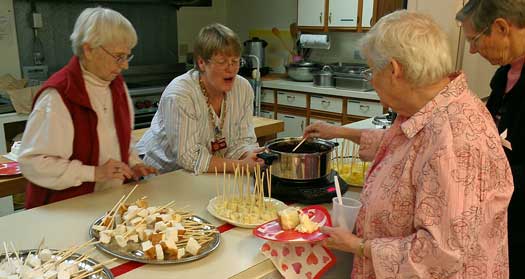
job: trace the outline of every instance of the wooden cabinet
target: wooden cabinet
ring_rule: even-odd
[[[298,26],[323,27],[325,23],[325,0],[298,0]]]
[[[269,103],[270,97],[262,106],[263,117],[280,119],[284,121],[284,132],[278,134],[278,137],[296,137],[301,136],[306,126],[316,121],[324,121],[336,125],[346,124],[383,114],[386,111],[378,101],[358,99],[350,97],[336,96],[328,95],[277,89],[263,88],[262,91],[269,96],[274,96],[275,103]]]
[[[404,8],[404,0],[298,0],[298,25],[301,30],[305,32],[332,31],[356,31],[360,32],[369,28],[381,17],[393,11]]]

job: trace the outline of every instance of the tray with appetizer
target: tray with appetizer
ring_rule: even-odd
[[[264,223],[277,218],[277,212],[287,207],[287,205],[280,201],[271,197],[271,167],[264,172],[259,168],[254,168],[254,182],[252,187],[250,171],[248,167],[236,166],[233,177],[229,174],[223,173],[223,181],[222,185],[216,184],[217,196],[210,200],[207,209],[214,217],[239,227],[248,228],[254,228]],[[270,196],[264,197],[265,191]],[[267,182],[265,187],[265,177]]]
[[[316,242],[328,238],[328,235],[320,232],[319,228],[323,226],[332,226],[329,212],[324,207],[313,205],[301,209],[294,207],[289,207],[278,212],[278,218],[257,227],[253,230],[253,234],[258,237],[268,240],[280,242],[293,242],[297,243],[308,242]]]
[[[218,247],[220,243],[220,233],[206,220],[189,212],[174,207],[174,201],[161,206],[150,206],[146,197],[141,198],[130,204],[125,202],[131,193],[124,197],[105,215],[97,219],[89,228],[89,235],[99,241],[96,247],[109,254],[122,259],[151,264],[169,264],[193,261],[206,256]]]
[[[115,259],[100,263],[88,256],[95,248],[82,253],[80,251],[94,243],[93,240],[81,245],[75,246],[65,250],[58,250],[43,248],[17,251],[12,243],[9,248],[5,241],[3,244],[4,255],[0,255],[0,278],[33,278],[38,279],[43,278],[47,279],[58,278],[79,279],[83,278],[98,279],[114,279],[113,275],[105,265],[115,260]]]

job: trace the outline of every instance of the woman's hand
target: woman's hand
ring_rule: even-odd
[[[135,180],[139,180],[140,178],[141,177],[146,176],[152,174],[158,174],[158,170],[156,168],[149,166],[148,166],[144,164],[140,163],[135,165],[130,169],[133,171],[133,177]]]
[[[331,139],[336,138],[341,136],[338,133],[339,126],[332,125],[325,122],[318,121],[306,127],[304,131],[303,137],[309,137],[327,139]]]
[[[324,240],[323,240],[322,244],[327,247],[356,254],[357,254],[360,248],[360,243],[362,239],[356,236],[349,231],[341,227],[329,227],[323,226],[325,227],[321,227],[321,232],[329,235],[330,237]]]
[[[264,160],[258,157],[257,158],[257,154],[262,152],[266,149],[264,147],[260,147],[253,150],[244,154],[241,158],[241,162],[240,165],[243,166],[248,166],[252,171],[258,165],[261,167],[265,166],[264,165]]]
[[[100,166],[95,167],[95,182],[100,182],[107,181],[113,179],[117,179],[124,180],[133,177],[133,172],[128,165],[122,162],[110,158],[107,162]]]

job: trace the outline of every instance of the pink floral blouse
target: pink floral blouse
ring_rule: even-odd
[[[361,137],[360,156],[366,160],[373,160],[361,196],[363,206],[358,216],[356,227],[357,235],[371,241],[372,256],[368,258],[354,256],[353,278],[508,278],[507,208],[513,191],[512,175],[500,142],[498,133],[490,115],[480,100],[468,89],[465,76],[459,73],[448,86],[418,112],[409,118],[398,117],[389,130],[365,130]]]

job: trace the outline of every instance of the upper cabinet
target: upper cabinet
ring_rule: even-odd
[[[298,0],[298,25],[301,30],[306,31],[361,31],[369,28],[382,16],[395,10],[403,8],[403,0]]]

